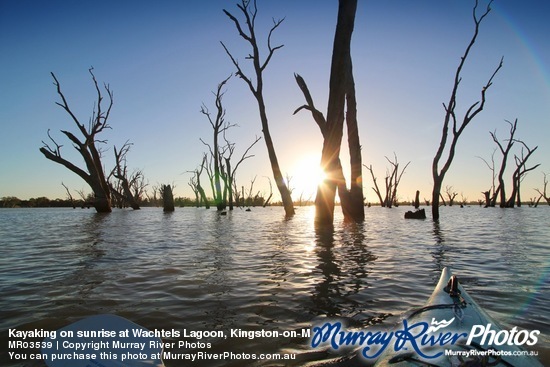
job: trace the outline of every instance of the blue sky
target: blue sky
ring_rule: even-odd
[[[85,122],[91,114],[95,93],[87,69],[93,65],[98,81],[109,83],[116,96],[109,129],[102,137],[108,141],[104,164],[112,166],[112,145],[120,146],[128,139],[134,144],[128,157],[131,168],[142,169],[150,184],[174,183],[177,196],[191,196],[188,172],[199,165],[205,148],[198,138],[209,139],[212,130],[199,109],[203,102],[213,110],[213,89],[234,70],[219,41],[223,41],[244,66],[248,49],[223,11],[223,7],[237,15],[236,2],[216,0],[200,2],[164,1],[99,1],[93,2],[0,0],[0,124],[0,196],[65,198],[62,181],[73,190],[87,189],[85,183],[73,173],[43,157],[39,150],[49,128],[63,146],[63,154],[79,162],[74,150],[58,130],[75,128],[63,110],[54,104],[58,98],[49,72],[55,72],[73,110]],[[401,182],[399,197],[404,200],[412,199],[417,188],[425,198],[431,197],[431,162],[438,145],[444,113],[442,104],[448,100],[456,67],[473,31],[472,10],[474,1],[427,0],[359,1],[352,47],[364,164],[371,164],[382,181],[388,165],[384,157],[397,155],[401,164],[411,162]],[[531,147],[540,146],[530,162],[542,165],[528,175],[523,184],[523,198],[535,197],[534,187],[542,188],[542,172],[550,173],[550,91],[549,2],[541,0],[495,0],[493,10],[482,24],[478,42],[465,66],[457,108],[462,111],[478,100],[480,90],[504,55],[504,65],[487,94],[486,108],[461,137],[456,157],[444,183],[473,201],[491,186],[491,173],[477,156],[489,159],[495,146],[488,131],[495,131],[504,140],[509,132],[505,120],[519,119],[517,136]],[[275,54],[265,74],[265,95],[272,133],[282,170],[293,178],[295,197],[303,192],[307,198],[314,190],[315,182],[306,182],[320,156],[322,138],[309,113],[292,114],[304,101],[292,75],[299,72],[308,83],[318,108],[326,112],[330,63],[338,1],[258,0],[258,30],[262,36],[275,19],[286,17],[272,41],[285,46]],[[240,125],[229,132],[230,139],[236,142],[239,156],[261,131],[255,101],[243,82],[234,76],[229,82],[224,100],[229,121]],[[251,150],[255,156],[244,163],[237,174],[238,184],[247,186],[256,175],[256,190],[268,192],[266,176],[272,176],[263,140]],[[364,169],[364,188],[368,201],[375,201],[369,172]]]

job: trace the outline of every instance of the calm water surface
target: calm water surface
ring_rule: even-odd
[[[477,207],[459,208],[442,208],[440,225],[428,220],[403,220],[403,214],[408,208],[368,208],[365,224],[346,224],[338,216],[333,229],[317,230],[313,224],[313,208],[298,208],[296,217],[284,221],[282,208],[252,208],[251,213],[239,209],[223,217],[213,210],[180,208],[168,215],[157,208],[146,208],[138,211],[118,210],[102,216],[90,210],[56,209],[0,209],[0,333],[0,365],[21,366],[7,360],[7,328],[54,330],[87,316],[102,313],[118,314],[150,329],[205,330],[240,328],[244,330],[287,330],[305,328],[328,317],[345,320],[350,327],[367,328],[373,324],[390,325],[405,311],[422,305],[430,295],[443,267],[450,266],[473,297],[504,326],[514,325],[527,329],[540,329],[542,334],[536,347],[544,364],[550,365],[550,293],[549,278],[550,256],[550,207],[485,210]],[[342,356],[308,348],[306,339],[264,339],[244,340],[230,339],[213,341],[211,352],[225,351],[259,353],[293,352],[299,355],[294,365],[321,364]],[[167,362],[167,366],[178,366],[182,363]]]

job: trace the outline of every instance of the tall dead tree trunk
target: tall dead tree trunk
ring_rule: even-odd
[[[346,193],[346,183],[342,173],[342,169],[339,157],[343,133],[344,113],[347,91],[349,91],[351,60],[351,39],[354,27],[357,0],[339,0],[338,16],[334,41],[329,84],[329,96],[327,112],[327,134],[324,139],[320,165],[325,169],[327,179],[318,187],[316,199],[316,221],[320,224],[333,224],[333,219],[336,188],[345,195],[339,195],[344,209],[348,203]]]
[[[361,147],[359,141],[356,104],[351,55],[351,39],[353,31],[357,4],[357,0],[340,0],[333,49],[329,86],[329,98],[326,118],[315,106],[308,88],[303,78],[299,75],[295,74],[296,81],[303,93],[307,104],[298,108],[294,113],[302,109],[309,110],[320,129],[324,139],[321,158],[321,165],[326,175],[325,181],[319,185],[315,201],[316,209],[316,223],[329,225],[333,223],[336,192],[338,192],[345,220],[364,221],[364,213],[362,179]],[[350,153],[351,177],[350,190],[347,189],[346,180],[343,174],[340,158],[340,152],[343,135],[344,119],[347,125],[348,139],[348,145]],[[346,105],[348,111],[344,113]]]
[[[490,134],[493,140],[497,145],[499,149],[502,154],[502,159],[501,164],[498,175],[498,185],[496,190],[494,190],[492,202],[492,206],[495,206],[496,202],[498,196],[500,196],[500,207],[506,207],[506,192],[505,188],[504,175],[506,168],[509,154],[515,142],[514,136],[517,129],[517,124],[518,120],[517,119],[512,123],[506,119],[506,121],[510,126],[510,136],[507,140],[506,147],[503,147],[496,135],[496,131]]]
[[[100,150],[95,146],[98,141],[97,135],[109,127],[108,120],[113,103],[113,94],[109,86],[105,83],[104,88],[107,94],[109,100],[108,105],[106,110],[103,109],[103,95],[93,72],[93,68],[89,69],[97,94],[97,100],[94,105],[94,110],[92,116],[89,121],[88,127],[82,124],[70,108],[67,101],[61,89],[60,84],[54,73],[51,73],[61,102],[56,102],[56,104],[63,108],[69,115],[78,128],[78,129],[83,138],[79,138],[71,132],[63,130],[61,132],[70,140],[74,147],[83,158],[86,168],[82,169],[61,156],[61,146],[51,136],[48,129],[48,136],[54,146],[51,146],[43,141],[43,146],[39,150],[46,158],[64,166],[82,178],[90,187],[94,194],[94,200],[93,204],[97,212],[111,212],[110,188],[103,169]]]
[[[209,148],[212,160],[214,165],[211,179],[212,181],[213,192],[215,205],[219,211],[224,210],[228,204],[224,198],[225,184],[223,188],[221,183],[222,179],[222,159],[220,151],[220,134],[222,134],[233,125],[226,123],[225,118],[226,111],[223,105],[223,99],[224,93],[223,89],[231,76],[219,83],[215,95],[215,99],[216,113],[214,118],[204,103],[199,111],[206,116],[213,130],[213,144],[211,145],[201,140]]]
[[[290,192],[285,183],[278,161],[270,131],[263,93],[263,73],[274,53],[284,45],[274,46],[271,45],[271,36],[284,19],[275,21],[269,32],[267,39],[267,44],[268,54],[264,61],[260,61],[260,53],[255,31],[255,21],[257,13],[256,1],[244,0],[237,6],[244,15],[247,34],[239,21],[239,20],[226,10],[224,12],[234,23],[240,36],[251,45],[252,51],[246,58],[252,61],[256,80],[254,84],[251,77],[246,76],[236,59],[233,56],[223,42],[221,44],[237,70],[236,75],[240,77],[248,86],[257,102],[262,128],[262,130],[268,153],[275,182],[279,190],[287,218],[295,214],[294,208]]]
[[[543,172],[544,179],[543,180],[543,189],[535,189],[539,194],[539,199],[538,197],[537,204],[543,198],[546,200],[548,205],[550,205],[550,196],[548,195],[547,194],[547,187],[548,183],[547,174]]]
[[[203,171],[206,164],[207,164],[206,159],[206,155],[205,155],[202,163],[201,166],[200,170],[196,170],[196,179],[197,189],[204,204],[206,209],[210,209],[210,205],[207,197],[203,187],[202,186],[200,181],[200,177]]]
[[[348,146],[350,158],[350,183],[348,203],[343,208],[345,217],[357,221],[363,221],[365,216],[364,211],[364,200],[362,180],[362,161],[361,148],[357,118],[357,104],[355,90],[355,84],[353,74],[353,65],[352,67],[351,50],[348,54],[349,59],[348,61],[346,87],[346,121],[348,140]]]
[[[533,170],[537,168],[540,164],[527,168],[526,165],[528,158],[535,152],[538,147],[531,149],[521,140],[517,140],[517,142],[521,143],[527,151],[527,154],[524,154],[524,150],[522,148],[521,156],[515,156],[516,168],[512,176],[512,192],[505,206],[511,208],[509,207],[514,207],[514,204],[517,200],[518,206],[521,206],[520,187],[521,182],[526,173]]]
[[[457,143],[461,134],[474,117],[482,111],[485,105],[487,89],[492,85],[492,80],[501,67],[503,63],[502,59],[497,67],[481,91],[481,100],[472,104],[467,110],[459,126],[455,111],[457,100],[457,94],[459,85],[461,81],[461,72],[471,50],[476,41],[479,31],[480,24],[490,11],[490,6],[492,1],[488,4],[485,12],[478,18],[477,13],[478,2],[477,0],[473,9],[473,18],[475,26],[474,33],[460,61],[456,71],[450,99],[447,105],[443,104],[445,111],[444,123],[440,142],[432,164],[432,174],[434,183],[432,194],[432,216],[433,220],[439,220],[440,215],[439,210],[439,202],[441,194],[441,190],[444,178],[454,158]],[[439,167],[440,161],[445,151],[448,157],[440,169]],[[449,130],[452,123],[452,136],[449,138]],[[449,147],[447,150],[447,143],[449,143]]]

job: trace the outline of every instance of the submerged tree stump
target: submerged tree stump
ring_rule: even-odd
[[[416,212],[408,211],[404,214],[405,219],[426,219],[426,216],[425,209],[421,209],[419,210],[414,211]]]
[[[172,212],[175,210],[174,201],[171,185],[163,185],[162,187],[163,207],[163,211],[166,212]]]

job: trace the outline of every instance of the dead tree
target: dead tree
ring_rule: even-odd
[[[132,143],[126,142],[119,151],[114,146],[115,165],[110,175],[118,180],[119,185],[115,186],[111,185],[111,192],[120,199],[123,203],[127,203],[132,209],[136,210],[140,209],[139,202],[140,198],[139,194],[142,189],[137,183],[142,175],[141,171],[137,171],[130,176],[128,175],[126,158]],[[133,185],[138,191],[134,193],[131,188]]]
[[[397,157],[394,152],[394,161],[392,161],[387,157],[385,157],[392,167],[392,170],[386,169],[385,186],[385,194],[383,198],[380,188],[379,188],[377,183],[377,179],[374,174],[373,170],[372,165],[368,166],[364,165],[369,171],[373,180],[374,185],[373,189],[377,195],[379,199],[381,206],[384,207],[391,208],[397,201],[397,189],[403,175],[406,169],[410,163],[410,160],[402,169],[400,173],[399,169],[399,165]]]
[[[537,206],[541,199],[544,198],[547,202],[548,205],[550,205],[550,196],[547,195],[547,187],[548,183],[547,174],[543,172],[543,177],[544,175],[543,182],[543,187],[542,191],[539,189],[534,189],[539,193],[539,197],[536,201],[535,206]]]
[[[294,113],[304,109],[309,110],[318,126],[323,137],[323,144],[321,160],[321,166],[326,174],[326,179],[319,185],[315,201],[316,209],[316,223],[328,225],[333,223],[336,190],[340,198],[343,213],[346,220],[359,221],[364,220],[364,207],[363,203],[361,149],[358,132],[355,92],[351,54],[351,39],[353,31],[357,4],[357,0],[340,0],[333,49],[329,86],[329,94],[326,118],[315,106],[308,88],[303,78],[299,75],[295,74],[296,81],[306,100],[306,104],[298,108]],[[347,189],[346,180],[343,174],[340,158],[340,152],[343,135],[344,119],[347,127],[351,171],[350,190]]]
[[[506,121],[510,126],[510,135],[508,139],[505,147],[502,145],[496,135],[496,131],[490,133],[493,140],[497,145],[502,155],[501,165],[499,170],[498,177],[498,184],[497,189],[494,190],[493,195],[491,206],[495,206],[496,202],[498,196],[500,196],[500,206],[505,208],[507,199],[506,198],[504,176],[510,151],[516,141],[514,138],[515,133],[517,129],[517,124],[518,120],[517,119],[512,123],[506,119]]]
[[[224,134],[226,130],[233,126],[225,121],[226,110],[223,106],[224,87],[231,77],[231,75],[218,84],[215,94],[215,108],[216,106],[215,118],[203,102],[200,112],[206,116],[213,130],[212,145],[201,140],[209,149],[211,157],[211,162],[213,162],[213,172],[211,172],[210,177],[212,184],[214,200],[216,206],[219,211],[226,209],[227,203],[224,199],[224,194],[226,191],[226,185],[222,185],[222,155],[220,152],[220,140],[221,134]]]
[[[93,72],[93,67],[89,71],[97,93],[97,100],[94,104],[94,108],[87,127],[81,123],[77,116],[72,111],[65,96],[61,90],[60,84],[54,73],[51,73],[61,102],[56,102],[56,104],[65,110],[77,127],[82,137],[78,138],[75,134],[65,130],[60,131],[72,142],[73,146],[83,158],[85,165],[84,169],[78,166],[62,157],[61,150],[62,145],[59,145],[51,136],[48,129],[48,136],[53,146],[43,141],[43,147],[40,148],[40,152],[48,159],[62,165],[82,178],[90,187],[94,194],[94,198],[93,205],[97,212],[111,212],[110,188],[105,175],[103,165],[101,159],[101,152],[96,145],[98,143],[105,143],[105,141],[98,139],[97,135],[109,128],[108,121],[113,103],[113,93],[108,85],[105,83],[104,88],[108,98],[107,106],[104,110],[104,97]]]
[[[70,191],[66,185],[62,182],[61,184],[65,189],[69,200],[74,210],[76,207],[75,202],[72,195],[71,195]]]
[[[133,196],[138,203],[141,203],[146,195],[146,187],[150,185],[146,182],[145,177],[142,170],[135,170],[130,176],[129,187],[130,185],[130,190]]]
[[[252,196],[254,184],[257,178],[255,175],[253,179],[251,179],[250,186],[247,196],[245,200],[245,205],[249,207],[254,205],[254,200]]]
[[[473,18],[475,26],[474,33],[462,57],[456,70],[452,91],[448,104],[443,104],[445,115],[440,143],[432,163],[432,174],[434,183],[432,194],[432,214],[433,220],[438,220],[440,216],[439,211],[439,202],[441,194],[441,190],[445,175],[450,167],[455,155],[456,147],[460,136],[468,125],[484,108],[486,99],[486,92],[491,85],[494,77],[501,68],[503,63],[502,59],[486,84],[482,87],[480,100],[470,105],[459,124],[455,109],[456,109],[458,88],[462,78],[461,73],[470,52],[476,41],[479,31],[480,24],[490,11],[492,1],[488,4],[485,12],[479,18],[477,14],[478,1],[477,0],[473,9]],[[440,169],[439,165],[444,153],[448,156]],[[452,128],[452,135],[449,137],[449,129]],[[447,143],[449,146],[447,150]]]
[[[465,194],[461,193],[461,197],[460,202],[461,206],[467,205],[468,203],[468,198],[463,195]]]
[[[498,196],[500,199],[500,207],[514,207],[514,205],[521,206],[520,184],[526,173],[535,169],[539,166],[538,164],[529,168],[526,167],[526,163],[529,157],[535,152],[538,147],[531,149],[521,140],[515,138],[518,120],[517,119],[512,123],[506,119],[506,121],[510,126],[510,134],[506,140],[506,145],[503,145],[497,137],[495,132],[489,133],[496,144],[502,155],[501,164],[498,175],[498,185],[494,192],[491,202],[491,206],[495,206]],[[521,156],[515,155],[514,158],[516,164],[516,168],[512,174],[512,191],[509,197],[506,196],[506,190],[504,177],[509,157],[511,150],[515,143],[522,144]]]
[[[200,205],[200,200],[199,193],[196,176],[196,171],[194,171],[194,174],[190,179],[188,183],[188,184],[191,188],[195,196],[196,207],[198,208]]]
[[[249,152],[256,143],[262,138],[256,137],[255,141],[246,149],[239,160],[233,165],[232,161],[232,157],[234,153],[235,145],[229,141],[224,133],[223,137],[226,143],[223,156],[225,163],[226,172],[225,187],[227,191],[228,195],[229,209],[233,211],[234,205],[234,201],[233,197],[236,192],[238,193],[238,190],[233,189],[236,187],[235,183],[235,179],[237,170],[243,161],[254,156],[249,154]]]
[[[255,78],[255,83],[253,78],[246,75],[238,62],[222,41],[221,44],[237,70],[236,75],[244,81],[257,101],[263,134],[267,149],[275,182],[279,190],[287,218],[294,215],[294,207],[290,193],[284,181],[283,175],[279,165],[270,131],[264,98],[263,91],[264,84],[263,79],[263,73],[276,51],[283,47],[284,45],[272,46],[271,41],[272,34],[280,25],[285,18],[275,21],[267,36],[267,49],[268,53],[264,60],[261,60],[259,47],[256,35],[255,23],[257,12],[256,0],[243,0],[237,6],[242,13],[245,19],[245,28],[242,26],[240,21],[224,8],[224,12],[234,24],[239,34],[250,46],[253,51],[245,58],[252,61]]]
[[[203,187],[202,186],[200,181],[200,177],[205,167],[206,163],[206,155],[205,155],[201,164],[200,169],[195,170],[196,177],[196,181],[197,189],[204,204],[206,209],[210,208],[209,202]]]
[[[495,161],[494,157],[496,152],[496,148],[492,153],[491,158],[491,163],[490,165],[488,161],[483,158],[478,156],[487,166],[491,172],[492,174],[492,182],[491,189],[481,193],[484,195],[485,199],[485,207],[494,206],[495,202],[491,199],[491,195],[492,195],[496,198],[497,193],[496,192],[496,184],[495,184],[497,176],[496,173],[495,165]]]
[[[458,196],[458,193],[454,191],[452,186],[446,186],[445,191],[446,194],[448,199],[449,205],[449,206],[453,206],[456,196]]]
[[[382,197],[382,194],[378,186],[377,179],[375,175],[373,170],[372,165],[368,166],[364,165],[369,171],[371,175],[373,181],[374,187],[372,188],[377,195],[378,198],[380,203],[381,207],[385,207],[386,205],[386,199]]]
[[[520,188],[521,182],[525,176],[526,173],[533,170],[537,168],[540,164],[527,168],[526,165],[527,161],[531,155],[535,152],[538,146],[532,149],[529,148],[523,141],[517,140],[517,142],[522,144],[523,146],[521,153],[521,156],[515,156],[516,168],[513,173],[512,178],[512,192],[505,206],[510,208],[513,207],[515,202],[518,203],[515,205],[521,206],[521,201]],[[525,154],[523,147],[528,152]]]
[[[216,95],[216,103],[218,114],[214,123],[207,111],[203,112],[207,115],[215,132],[214,137],[214,148],[200,139],[203,143],[209,147],[210,155],[210,160],[206,154],[203,159],[203,164],[209,177],[214,195],[218,199],[215,199],[218,210],[224,210],[229,203],[229,210],[234,210],[234,196],[237,191],[234,184],[237,169],[243,161],[254,156],[248,153],[252,148],[261,138],[257,136],[254,141],[245,151],[237,163],[232,162],[235,149],[235,143],[230,142],[227,137],[227,131],[236,125],[224,122],[225,111],[221,103],[221,88],[228,78],[218,88]],[[221,146],[219,137],[220,133],[226,145]],[[216,163],[213,170],[211,166],[213,160]]]
[[[160,192],[161,187],[160,184],[156,184],[156,185],[151,186],[152,195],[149,194],[149,192],[146,192],[147,199],[151,205],[153,205],[157,207],[160,205],[159,200],[159,198],[157,198],[157,193],[161,193]]]
[[[269,195],[265,201],[263,205],[264,208],[269,205],[271,199],[273,194],[271,179],[270,178],[266,176],[267,180],[268,179],[270,191]]]
[[[85,193],[83,188],[80,190],[75,190],[78,194],[80,197],[82,201],[82,208],[86,207],[89,208],[93,203],[93,195],[92,193],[88,194]]]

